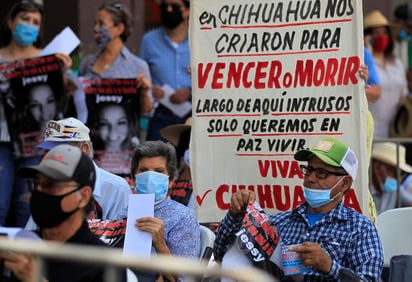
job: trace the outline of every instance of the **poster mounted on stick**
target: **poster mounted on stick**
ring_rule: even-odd
[[[269,214],[293,209],[304,201],[302,186],[303,177],[293,156],[296,151],[313,146],[323,136],[332,136],[348,144],[355,152],[359,160],[358,178],[344,200],[345,204],[363,213],[367,212],[367,165],[365,128],[366,102],[364,83],[358,72],[363,56],[362,2],[353,0],[325,0],[311,1],[281,0],[277,1],[263,0],[252,1],[242,0],[225,1],[217,0],[192,0],[191,5],[190,28],[191,65],[193,101],[193,121],[191,145],[191,159],[193,183],[196,195],[197,214],[201,222],[220,221],[229,207],[231,194],[241,189],[255,190],[258,203]]]
[[[139,112],[140,114],[139,92],[136,79],[89,79],[83,78],[81,79],[86,95],[86,101],[88,109],[88,118],[87,125],[90,129],[90,136],[93,143],[94,153],[94,159],[98,166],[113,173],[124,176],[130,176],[130,161],[135,148],[139,143]]]
[[[69,104],[72,103],[72,99],[65,96],[63,82],[63,62],[53,55],[37,58],[18,61],[7,64],[0,65],[1,81],[1,89],[5,114],[7,121],[10,137],[13,144],[16,157],[27,157],[45,154],[43,150],[35,149],[35,146],[42,142],[43,138],[43,134],[49,120],[62,119]]]

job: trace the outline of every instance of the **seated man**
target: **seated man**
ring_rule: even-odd
[[[320,141],[311,149],[298,151],[293,157],[299,161],[308,161],[307,165],[301,165],[301,171],[304,176],[303,188],[306,201],[294,210],[271,215],[269,218],[279,232],[281,243],[286,246],[299,245],[287,249],[298,253],[304,266],[310,269],[303,275],[304,281],[338,281],[340,273],[349,271],[357,275],[364,281],[379,281],[383,264],[383,249],[377,231],[373,223],[363,215],[343,205],[342,200],[356,176],[358,164],[356,157],[352,150],[347,146],[334,138],[326,137]],[[256,198],[254,192],[242,190],[232,195],[230,210],[222,221],[219,227],[214,247],[214,256],[217,261],[221,261],[226,251],[235,239],[235,234],[240,228],[246,205],[254,202]]]
[[[18,171],[18,175],[22,177],[35,178],[35,185],[30,201],[30,208],[34,221],[40,228],[38,232],[40,237],[45,240],[64,243],[104,246],[102,242],[92,234],[85,219],[86,208],[91,200],[96,177],[96,172],[93,164],[89,157],[78,148],[67,145],[61,145],[48,152],[38,166],[21,167]],[[48,281],[104,281],[104,267],[100,266],[54,260],[46,260],[47,271],[43,274]],[[9,253],[0,255],[5,261],[4,265],[21,281],[34,281],[35,261],[32,257],[22,254]]]
[[[95,203],[91,213],[87,214],[89,218],[108,219],[114,220],[123,218],[127,216],[128,200],[132,190],[126,180],[119,176],[100,168],[93,162],[96,173],[96,180],[95,187],[93,191],[93,199]],[[89,135],[90,129],[79,120],[74,118],[66,118],[58,121],[50,120],[45,131],[44,142],[40,143],[37,147],[43,149],[49,150],[61,144],[68,144],[80,148],[80,150],[88,155],[92,160],[93,156],[93,146]],[[26,225],[26,229],[36,229],[31,217]]]
[[[397,175],[397,151],[396,144],[391,142],[379,142],[374,145],[372,153],[372,176],[370,189],[377,209],[378,214],[390,209],[397,208],[398,206],[398,195],[397,190],[398,186]],[[400,189],[399,193],[402,206],[412,206],[412,194],[407,190],[410,179],[403,185],[400,184],[403,180],[402,173],[412,173],[412,167],[407,164],[405,158],[405,148],[403,145],[399,145],[399,159],[400,179],[399,179]]]
[[[169,187],[171,186],[175,177],[177,160],[174,147],[169,143],[165,143],[162,141],[148,141],[138,145],[131,162],[131,176],[135,182],[137,194],[155,194],[155,198],[154,217],[147,217],[141,218],[136,221],[136,227],[140,230],[152,233],[152,244],[156,253],[167,254],[195,258],[200,258],[200,230],[198,222],[193,210],[171,199],[167,196]],[[138,281],[155,281],[159,275],[138,273]],[[179,278],[169,273],[163,273],[164,278],[170,281],[175,281]]]

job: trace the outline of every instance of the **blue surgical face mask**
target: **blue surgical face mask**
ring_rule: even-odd
[[[99,28],[97,32],[94,33],[94,35],[96,43],[99,47],[103,47],[110,43],[112,39],[111,39],[109,31],[109,28]]]
[[[18,22],[15,30],[12,34],[14,41],[19,45],[24,47],[28,46],[32,44],[37,40],[39,33],[39,28],[29,24]]]
[[[385,192],[387,193],[391,193],[397,190],[397,183],[396,179],[395,179],[391,177],[387,176],[385,182],[381,185],[381,189]]]
[[[136,181],[136,190],[138,194],[155,194],[155,205],[165,199],[168,191],[169,180],[169,176],[162,173],[151,171],[145,171],[147,172],[140,173],[135,175]]]
[[[305,187],[303,187],[304,192],[304,196],[306,200],[311,207],[316,208],[327,204],[332,201],[342,193],[340,192],[337,194],[332,198],[330,198],[330,195],[332,191],[344,178],[343,176],[334,186],[329,189],[326,190],[322,189],[313,189]]]

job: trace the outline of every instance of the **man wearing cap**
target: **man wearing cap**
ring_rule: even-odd
[[[131,190],[127,182],[121,177],[99,168],[94,162],[92,162],[96,171],[96,184],[93,193],[93,198],[96,202],[96,215],[88,215],[91,217],[106,219],[121,219],[127,215],[128,201]],[[68,118],[56,121],[53,120],[49,121],[44,135],[44,142],[40,144],[36,147],[48,150],[62,144],[68,144],[79,148],[91,158],[93,157],[93,149],[89,134],[90,129],[77,119],[73,118]],[[31,218],[25,228],[32,229],[34,228],[33,222]]]
[[[412,206],[412,194],[408,192],[408,183],[412,181],[410,178],[402,185],[401,183],[403,179],[402,174],[407,173],[412,173],[412,167],[407,164],[405,160],[405,147],[399,143],[399,172],[400,178],[398,182],[397,178],[397,151],[396,144],[391,142],[380,142],[375,144],[372,153],[372,172],[371,191],[377,210],[378,214],[390,209],[397,208],[398,206],[398,184],[399,182],[399,193],[402,206]]]
[[[17,172],[20,177],[35,178],[34,187],[30,201],[30,210],[35,222],[40,228],[38,232],[41,238],[45,240],[66,243],[82,244],[104,246],[101,241],[91,233],[85,220],[86,208],[91,200],[96,177],[96,172],[93,164],[89,157],[78,148],[67,145],[62,145],[54,148],[45,155],[39,165],[23,167]],[[47,264],[47,271],[44,275],[48,281],[103,281],[103,267],[50,260]],[[20,281],[34,281],[35,263],[33,257],[13,253],[1,254],[5,262],[5,267],[11,270]]]
[[[343,206],[342,199],[349,189],[357,174],[358,162],[354,152],[347,146],[341,142],[331,137],[326,137],[310,149],[298,151],[293,157],[299,161],[307,161],[307,165],[299,166],[304,177],[303,188],[306,201],[294,210],[271,215],[269,218],[276,227],[280,235],[281,244],[288,246],[288,250],[298,253],[304,266],[309,270],[303,274],[303,281],[338,281],[342,272],[349,272],[360,277],[364,281],[379,281],[383,264],[383,249],[377,231],[374,225],[369,219],[350,208]],[[246,205],[254,202],[256,198],[254,192],[242,190],[232,195],[230,209],[220,225],[214,247],[214,256],[217,261],[221,261],[224,254],[235,239],[235,234],[240,228]]]

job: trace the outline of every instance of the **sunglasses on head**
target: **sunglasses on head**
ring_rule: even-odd
[[[42,12],[43,12],[43,6],[33,1],[23,0],[22,2],[21,0],[21,5],[32,7]]]

